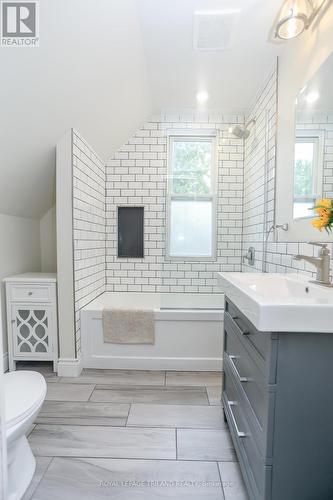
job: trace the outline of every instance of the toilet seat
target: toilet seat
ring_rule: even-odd
[[[40,405],[44,399],[46,394],[46,383],[44,377],[39,373],[31,371],[16,371],[14,372],[6,373],[4,377],[5,397],[5,419],[7,429],[14,427],[31,415]]]

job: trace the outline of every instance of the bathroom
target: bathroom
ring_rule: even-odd
[[[4,125],[0,134],[0,281],[0,500],[126,499],[324,500],[333,498],[333,483],[331,471],[333,404],[330,397],[333,331],[332,251],[333,197],[333,6],[331,0],[121,0],[31,0],[1,3],[0,66],[4,75],[0,97]]]

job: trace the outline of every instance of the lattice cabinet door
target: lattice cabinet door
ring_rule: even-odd
[[[52,335],[49,334],[52,332],[52,310],[50,306],[37,304],[29,306],[18,305],[12,306],[12,332],[13,352],[15,357],[23,357],[26,359],[32,355],[33,359],[52,357],[53,348],[52,341]]]
[[[25,273],[20,275],[11,276],[4,279],[6,287],[7,321],[8,345],[8,362],[10,370],[16,370],[16,361],[53,361],[54,371],[57,371],[58,357],[57,298],[57,284],[56,273]]]

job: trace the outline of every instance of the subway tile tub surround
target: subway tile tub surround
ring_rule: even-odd
[[[72,130],[72,161],[73,183],[73,239],[74,261],[75,309],[76,351],[80,354],[81,347],[80,324],[80,312],[82,308],[105,291],[105,230],[106,226],[105,211],[105,165],[103,161],[77,131]]]
[[[177,112],[171,113],[164,112],[145,123],[108,162],[106,168],[106,220],[107,230],[106,253],[106,292],[164,292],[211,293],[215,291],[215,271],[236,271],[241,269],[242,207],[243,189],[243,140],[232,137],[228,129],[231,125],[244,122],[244,115],[229,116],[216,113]],[[167,258],[166,240],[167,224],[166,203],[168,130],[183,129],[190,134],[201,129],[216,129],[218,141],[217,241],[216,261],[171,260]],[[145,206],[145,259],[117,259],[117,207],[128,206]]]
[[[163,114],[150,120],[129,140],[106,166],[93,149],[77,131],[71,130],[71,152],[73,216],[73,261],[75,300],[75,334],[76,358],[81,359],[81,311],[84,307],[106,291],[121,292],[177,292],[193,294],[201,293],[206,294],[215,293],[215,272],[223,270],[238,271],[241,265],[242,202],[243,178],[243,141],[230,136],[228,128],[235,123],[244,123],[244,115],[225,116],[219,113],[204,114],[188,113]],[[185,129],[194,134],[199,130],[216,129],[218,154],[217,161],[217,195],[216,216],[217,222],[216,261],[172,260],[166,258],[166,230],[167,134],[170,129]],[[137,206],[144,207],[145,213],[144,243],[145,255],[143,259],[131,258],[117,259],[117,211],[119,207]]]
[[[250,137],[245,141],[244,154],[244,188],[243,211],[243,256],[249,247],[254,247],[256,252],[254,266],[249,266],[247,261],[243,262],[242,270],[248,272],[252,271],[259,272],[263,270],[264,250],[264,242],[266,233],[272,225],[274,220],[275,176],[275,166],[276,146],[275,142],[277,105],[277,67],[275,64],[259,90],[248,115],[248,119],[255,119],[257,123],[252,127]]]
[[[256,261],[252,268],[246,261],[242,263],[242,270],[248,272],[263,272],[261,271],[282,273],[291,272],[298,272],[315,277],[316,272],[312,265],[303,261],[293,261],[293,256],[298,253],[316,257],[317,249],[309,245],[305,241],[284,241],[282,233],[269,234],[266,250],[264,253],[265,238],[269,229],[274,222],[274,211],[275,189],[274,181],[275,175],[276,146],[275,142],[277,103],[277,67],[274,66],[261,88],[258,92],[248,116],[248,119],[256,118],[257,123],[245,145],[244,152],[244,187],[243,210],[243,256],[252,245],[256,252]],[[297,129],[302,130],[324,130],[324,195],[328,197],[333,196],[333,157],[331,151],[333,140],[333,117],[329,114],[317,113],[310,115],[299,115]],[[332,254],[333,249],[332,240],[327,240],[328,246]]]

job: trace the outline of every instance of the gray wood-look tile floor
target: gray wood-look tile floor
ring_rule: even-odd
[[[48,383],[48,396],[29,434],[29,440],[37,461],[37,469],[32,482],[23,500],[96,500],[108,498],[127,500],[155,500],[167,498],[178,500],[243,500],[247,499],[236,456],[227,426],[224,422],[220,400],[221,388],[221,377],[219,373],[200,372],[127,371],[121,370],[84,370],[79,378],[59,378],[52,373],[50,365],[43,363],[19,364],[19,369],[32,369],[42,372]]]

